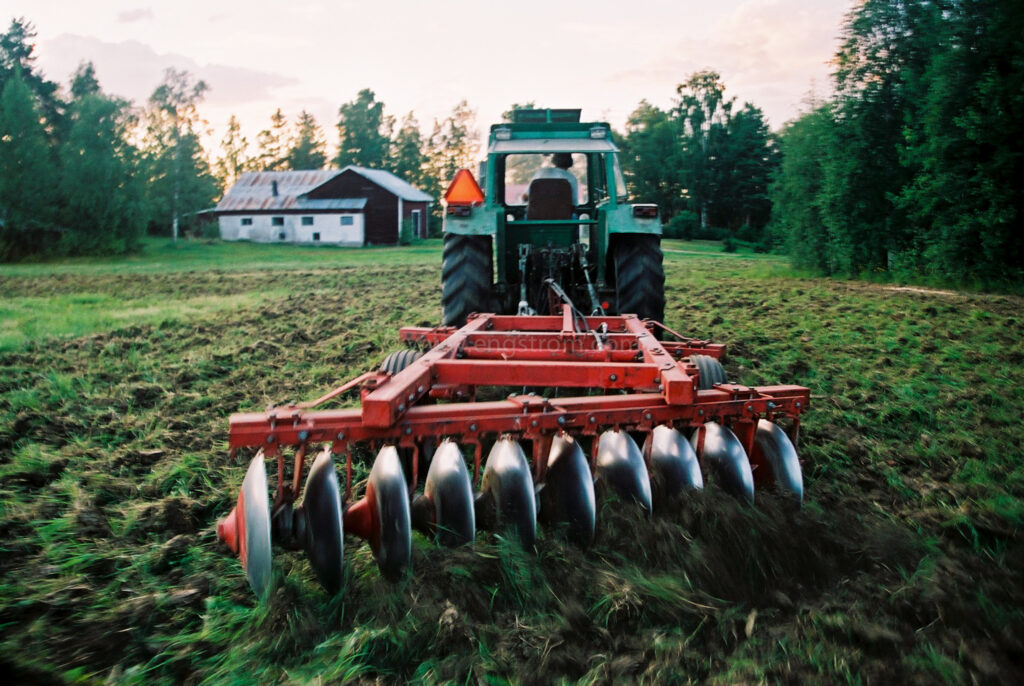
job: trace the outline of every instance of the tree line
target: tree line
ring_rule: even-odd
[[[882,271],[945,282],[990,285],[1024,280],[1024,193],[1020,192],[1024,169],[1024,3],[998,0],[863,0],[846,16],[835,61],[834,94],[786,126],[779,137],[781,164],[770,195],[774,205],[770,231],[775,241],[788,251],[795,265],[828,274],[851,275]]]
[[[92,63],[82,63],[71,78],[67,91],[44,77],[35,64],[34,26],[18,17],[0,37],[0,261],[52,255],[122,254],[136,251],[144,234],[179,236],[217,228],[201,216],[243,172],[319,168],[352,164],[390,171],[437,197],[458,167],[469,166],[479,149],[474,112],[464,100],[425,137],[411,111],[397,125],[370,89],[363,89],[352,101],[341,105],[337,124],[340,142],[336,155],[328,160],[323,132],[312,115],[303,110],[291,127],[279,108],[251,149],[237,118],[232,116],[217,155],[210,156],[201,143],[206,126],[197,109],[209,87],[186,72],[170,69],[142,107],[102,91]]]
[[[362,89],[352,101],[340,105],[337,124],[339,141],[336,153],[329,159],[323,131],[312,114],[302,111],[290,127],[286,116],[279,108],[271,115],[269,127],[260,131],[253,147],[244,135],[237,117],[231,117],[214,166],[214,172],[225,187],[229,187],[243,172],[257,171],[321,169],[329,165],[338,168],[353,165],[390,171],[409,183],[438,197],[458,169],[471,166],[479,151],[479,133],[476,128],[476,113],[465,100],[458,103],[446,118],[434,121],[431,133],[424,136],[413,112],[408,112],[398,124],[371,89]]]
[[[666,234],[673,237],[746,240],[766,249],[768,245],[765,232],[770,216],[769,186],[778,164],[775,141],[759,108],[748,102],[737,108],[735,98],[727,98],[721,75],[711,69],[695,73],[677,87],[673,107],[663,110],[644,100],[629,116],[623,133],[616,136],[621,149],[624,172],[632,194],[636,199],[659,204],[665,224]]]
[[[14,19],[6,32],[0,35],[0,261],[43,255],[120,254],[135,251],[145,230],[168,233],[194,229],[199,211],[206,209],[219,193],[218,182],[211,173],[200,141],[201,125],[197,107],[207,86],[183,72],[170,70],[142,109],[102,90],[91,63],[82,63],[71,78],[67,94],[41,74],[35,65],[33,25],[23,19]]]
[[[659,204],[668,236],[748,241],[760,249],[786,251],[794,265],[827,274],[854,275],[877,271],[960,282],[1003,282],[1024,280],[1024,232],[1021,227],[1024,108],[1024,4],[989,0],[862,0],[844,18],[832,78],[833,94],[824,100],[811,99],[807,110],[772,134],[759,107],[727,97],[724,81],[714,69],[697,72],[678,85],[671,106],[663,109],[642,100],[616,137],[633,199]],[[244,172],[355,165],[388,170],[438,198],[458,168],[471,166],[479,152],[474,110],[463,100],[426,135],[411,111],[398,122],[368,88],[338,109],[338,149],[329,157],[322,128],[306,110],[291,123],[279,108],[251,145],[234,116],[211,164],[199,138],[204,125],[196,109],[208,87],[185,73],[170,70],[143,108],[102,92],[90,64],[83,64],[71,79],[68,96],[35,69],[31,25],[17,18],[0,38],[0,259],[50,252],[73,254],[133,251],[142,233],[196,232],[198,215]]]

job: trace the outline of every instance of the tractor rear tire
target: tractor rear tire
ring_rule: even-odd
[[[699,386],[698,390],[708,390],[713,388],[716,384],[727,383],[727,377],[724,369],[718,359],[705,355],[695,354],[690,356],[691,362],[697,367],[699,374]]]
[[[470,313],[487,311],[491,299],[493,270],[492,261],[492,242],[490,236],[473,236],[446,234],[444,240],[442,272],[442,313],[443,325],[461,327],[466,323],[467,317]]]
[[[613,247],[613,254],[616,284],[617,308],[618,314],[630,313],[638,315],[642,319],[651,319],[659,322],[663,322],[665,305],[663,256],[660,246],[660,236],[641,234],[619,235]]]
[[[408,349],[390,353],[381,364],[379,371],[396,375],[422,356],[422,352],[412,349]]]

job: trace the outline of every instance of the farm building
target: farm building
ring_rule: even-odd
[[[340,170],[250,172],[243,174],[214,209],[222,239],[354,246],[369,245],[391,245],[399,243],[402,224],[407,221],[411,236],[426,237],[429,207],[434,198],[386,171],[350,166]]]

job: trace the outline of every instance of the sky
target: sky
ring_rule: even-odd
[[[0,23],[22,16],[35,25],[37,64],[49,79],[65,84],[81,61],[91,60],[104,90],[143,105],[169,67],[187,70],[210,86],[199,112],[209,123],[209,141],[215,145],[223,136],[229,116],[237,115],[251,144],[278,106],[292,122],[303,108],[314,115],[334,148],[338,106],[354,99],[360,89],[370,88],[398,122],[411,110],[425,134],[464,98],[477,113],[477,126],[482,136],[510,104],[534,101],[540,106],[582,108],[584,120],[605,120],[619,130],[642,99],[661,107],[671,107],[678,85],[695,71],[712,68],[721,74],[728,96],[760,106],[773,130],[799,114],[810,93],[828,95],[830,66],[842,20],[854,0],[685,0],[369,0],[0,0]]]

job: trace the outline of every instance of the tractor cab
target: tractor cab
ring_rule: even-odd
[[[616,288],[616,260],[632,259],[636,250],[621,249],[617,259],[615,253],[617,243],[651,244],[659,257],[660,227],[656,205],[628,205],[627,190],[609,124],[602,122],[581,122],[579,109],[531,109],[514,111],[513,120],[490,127],[487,160],[481,169],[483,201],[466,204],[453,197],[454,184],[448,189],[444,229],[452,289],[445,301],[445,324],[461,324],[471,311],[544,314],[560,308],[560,300],[551,298],[552,283],[589,313],[617,312],[624,303],[641,316],[659,318],[662,314],[660,258],[652,278],[659,283],[644,291],[657,293],[651,302],[640,302],[635,294],[622,300]],[[479,291],[462,287],[465,282],[480,286]]]
[[[568,248],[577,243],[597,247],[601,211],[626,201],[626,188],[609,125],[601,123],[580,123],[580,110],[517,110],[512,123],[496,125],[491,128],[485,177],[491,207],[495,210],[499,253],[506,256],[506,260],[498,260],[499,282],[507,275],[517,276],[516,263],[523,244],[545,249]],[[570,162],[562,174],[571,174],[577,183],[572,184],[545,171],[562,169],[554,162],[559,157]],[[594,261],[603,256],[592,255]]]

